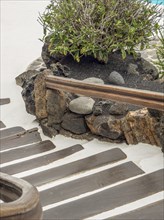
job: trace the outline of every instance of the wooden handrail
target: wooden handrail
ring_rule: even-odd
[[[47,76],[46,79],[46,87],[50,89],[60,90],[65,91],[71,92],[77,94],[79,94],[96,98],[109,99],[114,101],[125,102],[131,104],[142,106],[157,110],[164,111],[164,93],[155,92],[144,90],[135,89],[127,88],[119,86],[111,85],[103,85],[91,83],[88,83],[81,81],[73,79],[64,78],[64,77],[51,76]]]

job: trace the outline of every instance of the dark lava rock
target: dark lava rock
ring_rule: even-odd
[[[116,102],[110,107],[109,112],[109,114],[114,115],[125,115],[127,113],[128,109],[128,105],[125,103]]]
[[[49,37],[47,37],[46,41],[43,46],[42,49],[42,53],[41,55],[43,60],[47,67],[48,68],[50,68],[51,64],[57,63],[57,62],[61,61],[64,56],[62,55],[51,55],[48,49],[49,45],[48,40],[49,42]]]
[[[24,87],[31,79],[35,79],[38,74],[40,74],[40,71],[34,70],[29,70],[25,72],[24,72],[16,77],[15,80],[16,80],[16,84],[22,87]]]
[[[112,106],[114,102],[107,100],[109,101],[96,101],[93,107],[93,115],[97,116],[99,115],[103,115],[101,114],[105,115],[109,115],[109,110],[111,106]]]
[[[160,118],[159,122],[158,123],[157,122],[155,126],[156,130],[156,133],[159,138],[162,149],[163,154],[164,152],[164,112],[163,114]]]
[[[93,109],[93,114],[96,115],[124,115],[127,113],[128,109],[128,105],[124,103],[117,102],[111,101],[97,101],[94,106]]]
[[[63,76],[68,77],[70,74],[70,70],[67,66],[63,65],[59,62],[53,64],[52,65],[51,63],[50,68],[54,75],[59,76]]]
[[[61,123],[63,116],[67,108],[67,107],[69,100],[67,94],[67,93],[60,91],[56,90],[52,90],[48,89],[46,93],[47,107],[47,111],[49,116],[48,117],[48,124],[52,126],[54,124],[56,124]]]
[[[26,87],[25,85],[21,93],[24,101],[25,103],[26,111],[30,114],[35,115],[36,111],[35,106],[35,102],[34,87],[34,82],[35,81],[31,80],[27,82],[26,83]]]
[[[149,114],[154,117],[158,119],[159,121],[162,115],[163,116],[164,113],[158,110],[148,108]]]
[[[106,116],[102,115],[96,116],[93,115],[89,116],[85,116],[87,124],[90,129],[92,133],[100,136],[108,138],[112,140],[118,140],[122,141],[124,138],[123,131],[122,133],[121,126],[121,121],[113,116]]]
[[[85,120],[84,116],[72,113],[67,112],[64,116],[63,119],[63,121],[61,125],[63,129],[67,130],[75,134],[83,134],[87,132],[88,132],[88,130]]]
[[[53,128],[49,126],[48,127],[47,120],[48,119],[44,119],[40,120],[40,125],[44,134],[45,135],[51,138],[54,136],[56,136],[58,134],[57,130],[56,130]]]

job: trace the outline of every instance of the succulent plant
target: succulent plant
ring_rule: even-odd
[[[159,29],[158,20],[161,16],[161,13],[157,5],[153,5],[147,0],[51,0],[44,13],[39,16],[39,22],[43,25],[44,33],[43,40],[49,39],[49,50],[51,54],[70,55],[79,63],[81,56],[92,56],[101,62],[106,63],[108,62],[109,54],[117,50],[121,51],[123,59],[128,54],[135,54],[135,47],[139,44],[142,50],[149,45],[150,37],[153,33]]]

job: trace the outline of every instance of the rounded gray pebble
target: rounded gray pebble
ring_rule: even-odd
[[[70,111],[75,112],[73,113],[81,114],[85,115],[90,114],[93,112],[93,106],[95,102],[92,98],[88,97],[79,97],[73,100],[69,103],[69,107]]]
[[[121,85],[125,84],[125,82],[123,78],[118,72],[114,71],[110,73],[109,78],[108,78],[110,83],[117,85]]]
[[[104,81],[102,79],[94,77],[89,77],[91,78],[87,78],[83,80],[83,82],[90,83],[100,84],[104,84]]]

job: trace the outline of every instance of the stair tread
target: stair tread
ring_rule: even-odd
[[[0,139],[9,137],[20,133],[21,132],[25,131],[26,130],[22,127],[18,126],[17,127],[5,128],[7,129],[0,130]]]
[[[112,168],[106,169],[108,170],[103,171],[87,176],[59,185],[46,190],[40,192],[40,196],[41,204],[44,206],[54,203],[77,196],[84,193],[95,190],[100,189],[107,186],[122,180],[124,180],[137,175],[145,173],[142,170],[132,162],[127,162]]]
[[[163,213],[164,207],[164,200],[160,200],[162,201],[159,201],[149,205],[143,207],[126,213],[119,215],[115,216],[105,219],[106,220],[122,220],[124,219],[129,220],[135,219],[146,220],[156,220],[154,219],[163,220],[164,218],[164,211]]]
[[[3,152],[0,153],[0,163],[4,163],[8,162],[22,158],[23,158],[48,151],[56,148],[52,141],[47,140],[45,141],[44,141],[37,143],[26,146],[22,147],[24,148],[19,148],[13,149],[9,151]]]
[[[10,103],[10,99],[8,98],[0,98],[0,105],[10,104],[8,103]]]
[[[123,152],[123,151],[118,148],[116,148],[111,150],[110,150],[96,154],[92,156],[76,161],[70,162],[72,163],[67,164],[47,170],[34,174],[31,175],[24,178],[27,181],[36,186],[40,185],[62,178],[72,175],[79,172],[85,171],[108,164],[121,160],[125,159],[127,157],[126,156]]]
[[[115,208],[135,201],[151,195],[159,192],[163,190],[164,188],[162,176],[163,174],[163,169],[162,169],[155,172],[151,173],[130,181],[121,184],[102,191],[86,197],[59,206],[48,210],[44,212],[44,219],[82,219],[96,215],[106,211],[111,210]]]
[[[21,131],[19,134],[15,135],[5,138],[1,139],[0,143],[1,147],[1,151],[3,150],[10,149],[24,145],[30,144],[38,142],[42,141],[41,140],[40,134],[38,132],[36,128],[29,130],[21,133]]]
[[[1,168],[1,172],[4,172],[11,175],[12,174],[20,173],[21,172],[36,168],[47,165],[53,162],[66,157],[75,153],[83,149],[85,149],[80,145],[74,145],[74,146],[58,151],[51,153],[50,153],[46,155],[40,156],[36,158],[30,159],[29,160],[14,164],[4,167]]]

